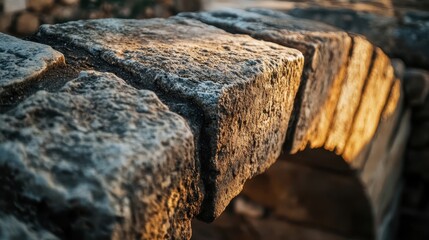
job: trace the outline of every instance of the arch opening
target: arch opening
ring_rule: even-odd
[[[265,172],[246,182],[243,191],[230,204],[223,214],[212,223],[208,224],[195,220],[192,225],[194,240],[207,239],[211,240],[224,239],[316,239],[324,240],[359,239],[374,239],[374,219],[368,197],[356,171],[351,169],[342,157],[324,149],[307,149],[296,154],[284,154]]]

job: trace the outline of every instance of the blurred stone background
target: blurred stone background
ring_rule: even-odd
[[[119,18],[139,18],[167,17],[182,11],[193,11],[201,9],[201,5],[199,0],[0,0],[0,31],[18,36],[24,36],[34,34],[41,24],[48,24],[59,23],[72,20],[116,17]]]

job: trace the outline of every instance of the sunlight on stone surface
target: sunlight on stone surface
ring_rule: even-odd
[[[294,0],[154,0],[0,0],[0,239],[198,239],[389,240],[428,240],[429,152],[429,2],[409,0]]]

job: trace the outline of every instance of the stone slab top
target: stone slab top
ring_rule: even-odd
[[[0,34],[0,94],[5,87],[9,87],[15,84],[25,83],[26,81],[36,77],[49,68],[57,64],[64,64],[65,60],[63,54],[54,50],[49,46],[37,43],[26,41],[1,33]]]
[[[40,224],[56,235],[62,238],[68,233],[78,239],[102,239],[117,235],[119,239],[134,239],[144,231],[143,238],[158,239],[167,236],[174,238],[190,238],[189,215],[179,215],[184,212],[191,215],[199,209],[198,197],[191,203],[186,202],[193,194],[200,195],[199,190],[194,188],[199,179],[195,165],[193,135],[185,120],[168,109],[152,91],[134,89],[112,73],[82,72],[78,78],[67,83],[59,92],[53,93],[39,91],[25,100],[13,109],[0,116],[0,165],[5,174],[1,181],[2,194],[8,195],[11,199],[5,198],[0,199],[0,205],[5,207],[0,214],[14,213],[18,208],[26,208],[27,214],[35,214],[31,218],[34,224]],[[4,181],[10,178],[14,179],[12,185]],[[53,222],[47,226],[45,221],[48,217]],[[172,213],[172,209],[176,209],[181,213]],[[78,214],[79,218],[73,218],[72,214]],[[40,210],[39,205],[44,205],[44,210]]]
[[[285,149],[294,153],[304,149],[308,145],[313,148],[322,147],[327,137],[343,80],[350,48],[352,44],[351,37],[343,31],[325,24],[301,19],[276,11],[261,9],[242,10],[238,9],[224,9],[215,11],[192,13],[183,13],[182,16],[197,19],[207,24],[216,26],[232,33],[247,34],[257,39],[277,43],[283,46],[294,48],[302,52],[305,58],[305,63],[299,93],[294,108],[294,120],[289,127]]]
[[[201,217],[211,221],[223,211],[231,199],[238,194],[246,180],[268,168],[279,156],[287,128],[295,96],[299,85],[303,62],[303,56],[300,51],[269,42],[256,40],[249,36],[232,34],[192,19],[180,17],[174,17],[167,19],[133,20],[115,19],[107,19],[69,22],[62,24],[41,26],[38,36],[41,41],[46,39],[78,48],[102,60],[106,63],[132,75],[130,81],[138,88],[149,89],[161,96],[172,109],[176,109],[177,102],[184,102],[178,111],[182,116],[192,116],[191,126],[194,132],[201,159],[206,195]]]

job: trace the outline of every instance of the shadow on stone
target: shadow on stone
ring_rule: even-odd
[[[373,218],[369,201],[357,174],[341,157],[323,149],[307,149],[294,155],[284,154],[279,158],[275,164],[264,173],[248,181],[240,195],[233,200],[225,212],[215,221],[211,225],[193,221],[193,239],[340,239],[374,239]]]

